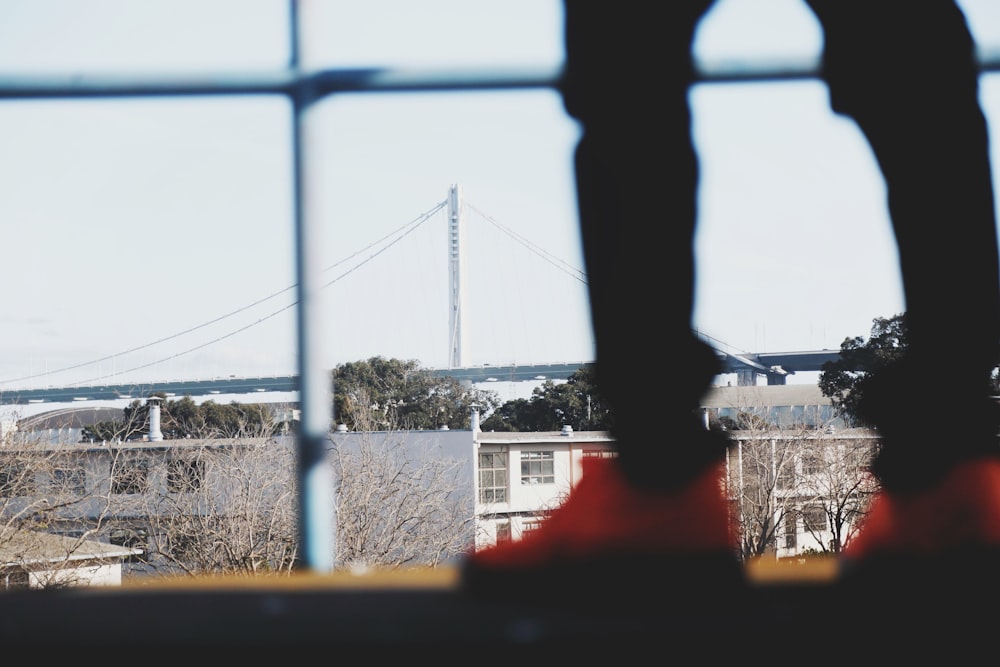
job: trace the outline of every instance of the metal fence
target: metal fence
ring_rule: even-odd
[[[332,416],[332,401],[328,369],[322,368],[324,339],[318,314],[318,295],[324,283],[318,243],[313,242],[318,223],[310,218],[303,204],[306,197],[305,157],[310,145],[305,119],[314,103],[326,97],[344,93],[361,93],[551,89],[559,87],[561,68],[534,68],[406,69],[392,68],[304,70],[300,62],[299,6],[297,0],[290,0],[291,53],[288,67],[281,71],[168,75],[0,75],[0,100],[196,96],[270,95],[284,96],[292,103],[295,243],[298,299],[297,314],[301,423],[297,441],[300,508],[300,535],[303,566],[318,573],[333,570],[335,523],[332,506],[332,482],[324,458]],[[695,63],[699,83],[727,83],[807,79],[818,77],[820,64],[816,61],[750,60]],[[1000,71],[1000,52],[979,53],[982,71]]]

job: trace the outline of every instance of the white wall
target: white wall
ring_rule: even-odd
[[[29,577],[29,587],[34,588],[41,588],[55,584],[61,584],[67,586],[121,586],[121,563],[106,563],[89,565],[72,568],[72,567],[32,572]]]

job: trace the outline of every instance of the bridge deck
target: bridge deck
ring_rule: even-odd
[[[162,392],[169,396],[207,396],[215,394],[242,394],[299,391],[298,375],[216,378],[205,380],[158,381],[147,383],[127,383],[86,386],[54,387],[22,389],[7,389],[0,391],[0,404],[63,403],[78,401],[101,401],[131,399],[140,399]],[[494,366],[488,365],[448,369],[430,369],[434,375],[454,377],[460,381],[473,383],[541,381],[548,379],[565,379],[590,362],[570,362],[571,363],[536,364],[517,366]]]
[[[113,401],[127,399],[141,399],[157,393],[164,393],[169,396],[209,396],[215,394],[285,393],[298,391],[298,375],[214,378],[205,380],[156,381],[147,383],[125,383],[85,386],[8,389],[0,390],[0,405],[21,405],[33,403],[69,403],[79,401]],[[431,369],[432,374],[453,377],[463,382],[476,384],[494,382],[526,382],[565,379],[592,361],[497,366],[487,365],[447,369]],[[838,351],[823,350],[794,352],[732,354],[720,353],[725,373],[734,373],[743,370],[752,370],[763,373],[774,366],[780,366],[785,372],[818,371],[826,361],[835,360],[839,355]]]

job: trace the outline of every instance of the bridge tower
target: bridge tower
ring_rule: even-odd
[[[465,305],[463,256],[464,252],[464,219],[462,213],[461,186],[454,184],[449,188],[448,201],[448,219],[449,223],[448,236],[449,276],[449,368],[464,368],[462,353],[465,343],[462,325],[462,316]]]

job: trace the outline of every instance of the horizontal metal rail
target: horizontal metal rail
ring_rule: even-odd
[[[303,73],[292,71],[245,73],[226,72],[161,75],[144,75],[104,73],[57,75],[0,75],[0,99],[44,99],[59,98],[256,95],[297,95],[300,91],[307,92],[315,99],[334,93],[359,92],[400,92],[542,88],[556,86],[561,68],[513,69],[428,70],[374,69],[342,69]]]
[[[336,93],[385,93],[553,88],[558,87],[562,74],[562,67],[489,68],[477,67],[448,69],[362,68],[329,69],[312,72],[281,71],[162,74],[71,73],[66,74],[0,75],[0,99],[104,98],[125,97],[257,95],[293,95],[306,90],[314,99]],[[710,84],[801,80],[820,78],[821,71],[819,59],[747,59],[695,60],[695,82]],[[1000,72],[1000,50],[979,53],[980,69],[984,72]]]

